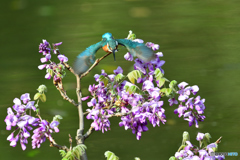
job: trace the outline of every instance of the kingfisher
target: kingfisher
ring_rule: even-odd
[[[109,53],[113,53],[114,60],[116,59],[115,56],[115,52],[119,51],[118,50],[118,45],[120,45],[124,46],[133,57],[137,57],[145,62],[148,62],[155,58],[155,54],[152,49],[148,48],[144,43],[140,43],[127,39],[114,39],[111,33],[106,33],[102,35],[102,40],[99,42],[90,46],[85,50],[78,55],[77,58],[74,63],[73,68],[75,73],[79,75],[80,75],[88,70],[92,65],[94,63],[96,59],[95,55],[97,51],[101,48],[106,52]]]

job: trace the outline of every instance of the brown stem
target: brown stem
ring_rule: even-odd
[[[88,131],[84,134],[84,139],[87,139],[91,134],[94,130],[93,126],[92,128],[91,126]]]
[[[86,76],[94,67],[98,65],[98,63],[109,55],[112,54],[110,53],[112,52],[108,53],[102,57],[96,60],[94,64],[84,73],[81,75],[80,79]]]
[[[48,136],[48,140],[50,141],[50,147],[55,147],[59,149],[60,150],[65,150],[67,153],[70,149],[68,147],[64,146],[62,146],[56,143],[55,140],[52,139],[51,141]]]
[[[77,76],[76,74],[77,86],[76,92],[78,99],[78,105],[79,121],[79,128],[77,132],[77,138],[76,136],[77,142],[77,144],[84,144],[83,134],[84,130],[84,118],[82,106],[82,99],[81,101],[82,96],[81,89],[81,79],[78,74]]]
[[[220,144],[219,143],[221,142],[222,136],[214,143]]]
[[[69,98],[65,90],[64,90],[59,87],[59,83],[55,85],[57,89],[58,89],[60,93],[63,98],[64,99],[68,101],[72,104],[77,107],[78,105],[74,100]]]

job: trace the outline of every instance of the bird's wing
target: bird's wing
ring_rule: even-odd
[[[78,55],[76,60],[75,61],[73,65],[73,68],[75,73],[80,75],[81,74],[87,71],[90,67],[95,61],[95,55],[97,51],[101,48],[104,42],[102,41],[99,42],[90,46],[85,50]]]
[[[115,40],[119,43],[118,44],[125,46],[130,53],[134,56],[136,56],[145,62],[148,62],[155,58],[155,54],[152,49],[148,48],[144,43],[133,42],[132,40],[124,39],[117,39]]]

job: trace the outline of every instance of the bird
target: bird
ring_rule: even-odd
[[[144,43],[140,43],[127,39],[114,39],[114,38],[111,33],[108,32],[102,35],[102,40],[99,42],[90,46],[85,50],[78,55],[73,65],[73,69],[75,73],[76,74],[80,75],[86,72],[92,65],[95,62],[96,58],[95,56],[97,51],[101,48],[106,52],[109,53],[113,53],[114,60],[116,60],[115,56],[115,52],[119,51],[118,50],[118,45],[120,45],[124,46],[133,57],[137,57],[145,62],[148,62],[155,58],[155,54],[152,49],[148,48]]]

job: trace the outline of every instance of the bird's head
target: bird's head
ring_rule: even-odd
[[[102,39],[107,41],[113,39],[114,39],[111,33],[108,32],[102,35]]]
[[[118,43],[113,37],[111,33],[108,32],[102,35],[103,42],[104,41],[108,42],[107,43],[107,47],[106,45],[107,50],[104,51],[111,52],[112,52],[114,57],[114,61],[115,59],[115,52],[117,52]]]

